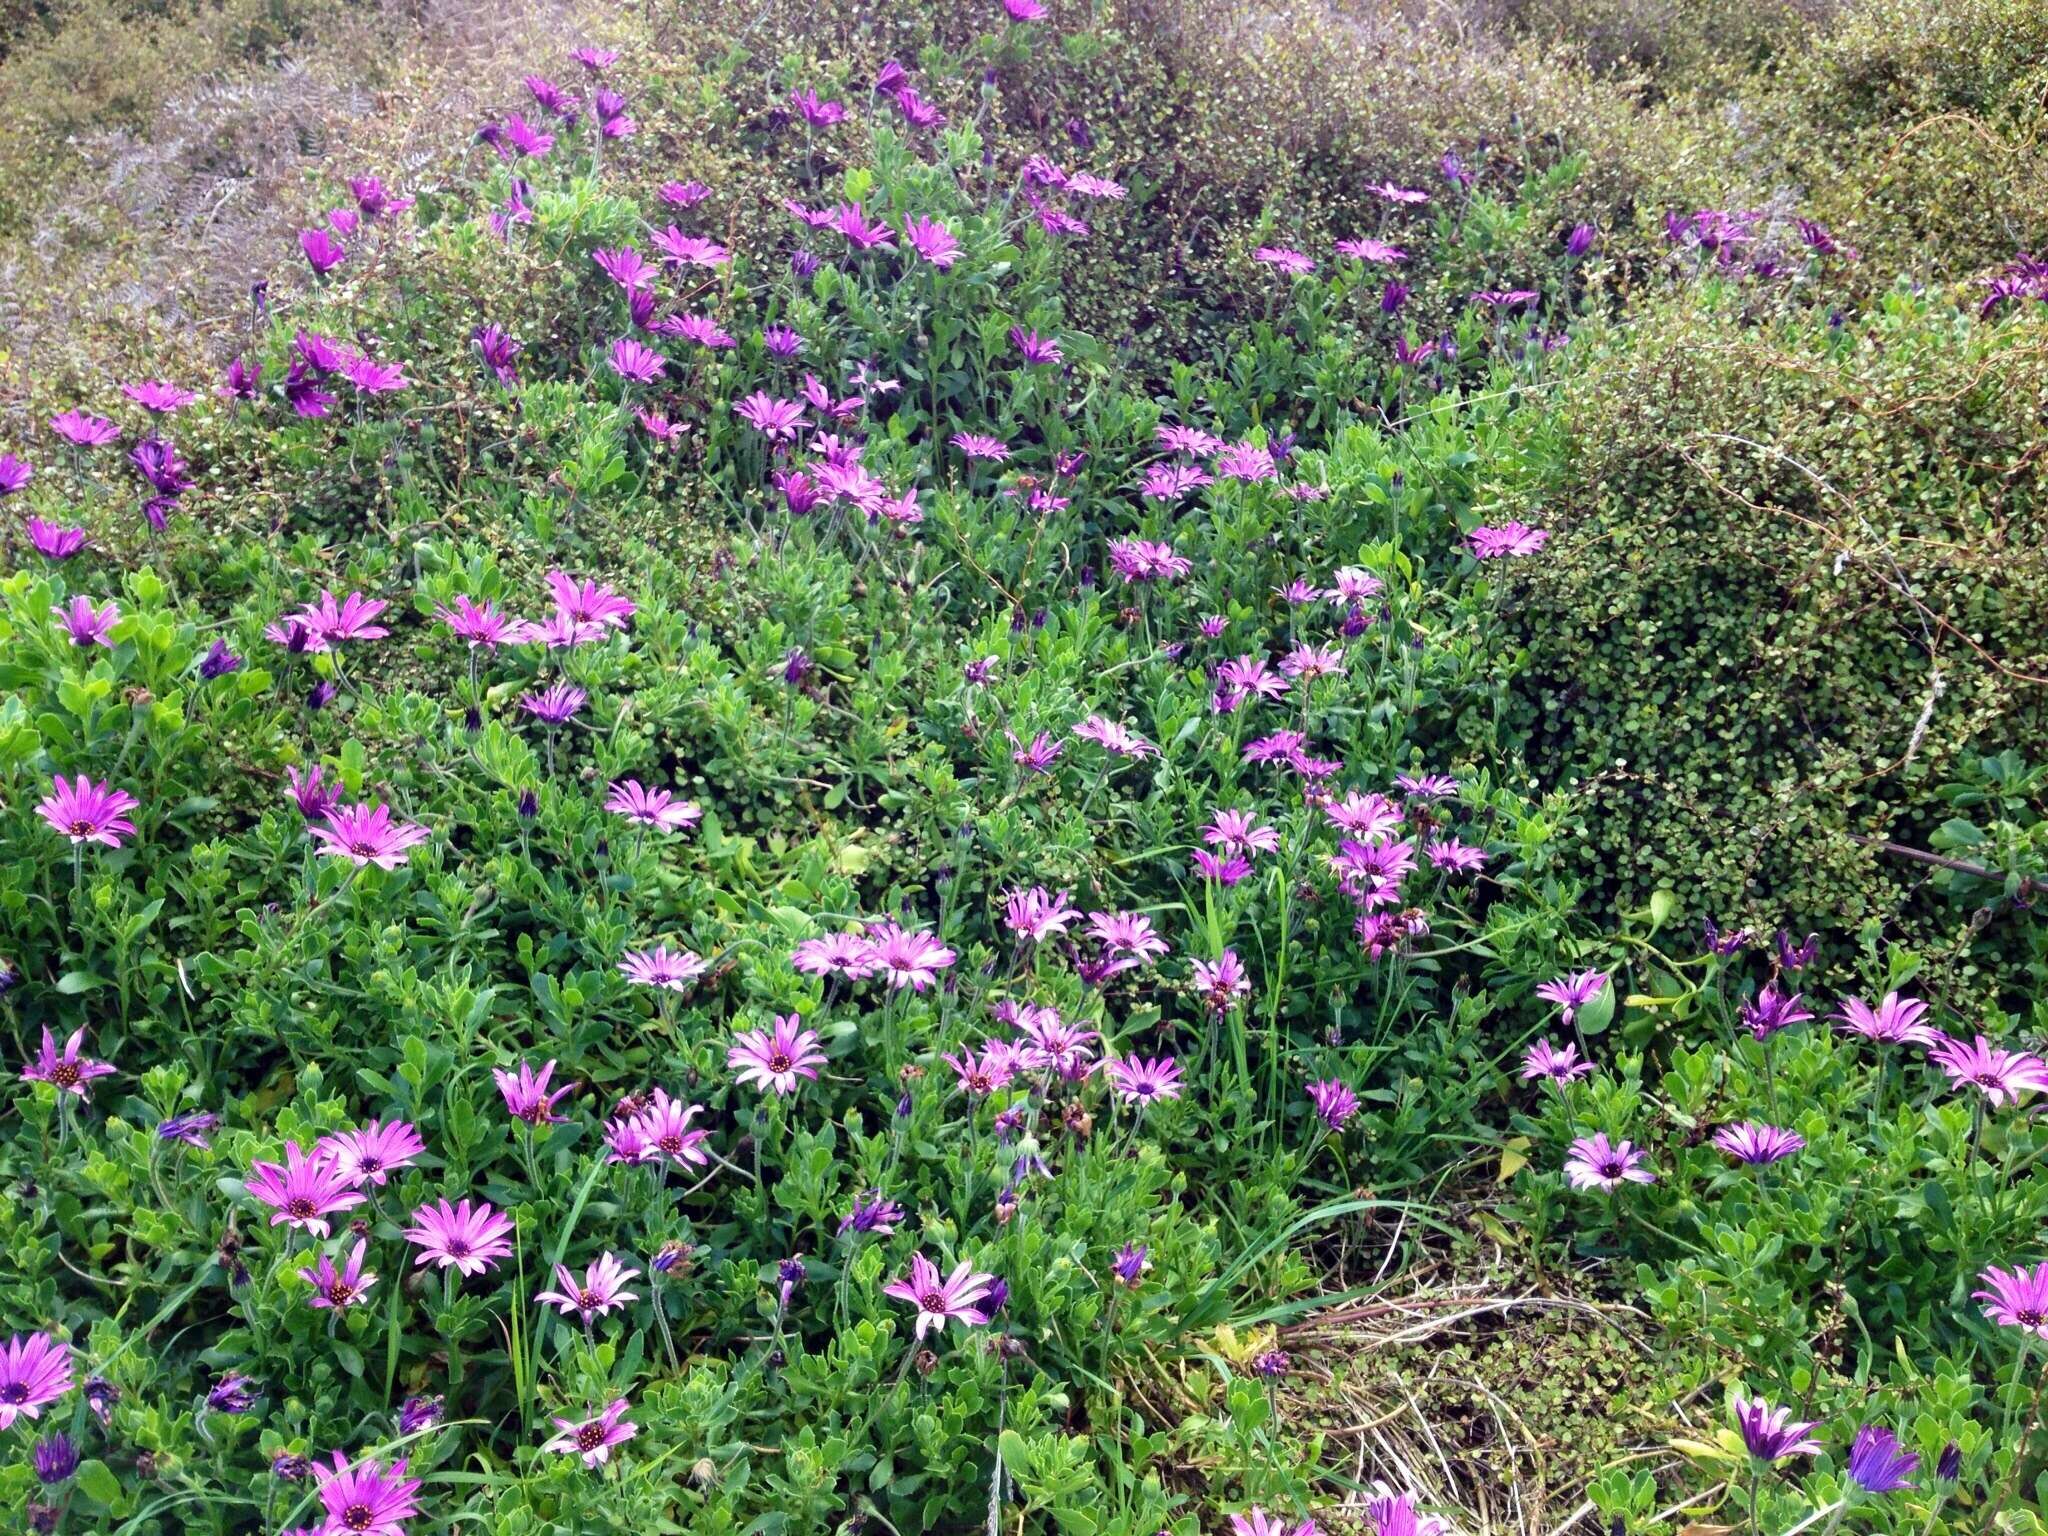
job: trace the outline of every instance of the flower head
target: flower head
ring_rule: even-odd
[[[1315,267],[1314,259],[1299,250],[1282,247],[1260,246],[1254,253],[1254,260],[1270,265],[1290,276],[1299,277],[1312,273]]]
[[[104,446],[119,439],[121,429],[113,421],[72,408],[52,418],[49,423],[52,430],[78,447],[93,447]]]
[[[1590,969],[1554,979],[1536,987],[1536,995],[1559,1005],[1564,1021],[1569,1027],[1579,1011],[1599,995],[1608,985],[1607,973]]]
[[[1822,1447],[1807,1434],[1815,1426],[1813,1422],[1792,1421],[1789,1408],[1777,1408],[1762,1400],[1746,1398],[1739,1388],[1731,1396],[1731,1408],[1739,1431],[1749,1454],[1761,1462],[1773,1463],[1793,1455],[1817,1453]]]
[[[187,390],[163,380],[147,380],[120,385],[121,392],[144,409],[157,414],[168,414],[180,410],[199,399],[197,392]]]
[[[635,1129],[648,1145],[672,1162],[703,1166],[709,1163],[709,1156],[701,1149],[709,1133],[692,1127],[691,1122],[703,1112],[701,1106],[672,1099],[664,1089],[656,1087],[650,1105],[634,1118]]]
[[[775,1016],[772,1029],[739,1031],[727,1053],[727,1065],[736,1070],[736,1081],[750,1084],[784,1097],[795,1092],[801,1079],[815,1080],[826,1059],[816,1031],[801,1027],[801,1017],[795,1013]]]
[[[579,1421],[554,1416],[553,1422],[561,1432],[546,1442],[543,1449],[579,1456],[586,1468],[594,1468],[609,1461],[612,1449],[637,1435],[637,1426],[623,1418],[630,1405],[626,1398],[613,1399],[598,1415]]]
[[[1992,1265],[1980,1273],[1979,1280],[1987,1288],[1972,1292],[1972,1298],[1985,1302],[1984,1315],[1997,1325],[2017,1328],[2048,1341],[2048,1260],[2029,1268],[2015,1266],[2011,1271]]]
[[[1859,1427],[1852,1443],[1847,1468],[1851,1480],[1866,1494],[1885,1494],[1912,1487],[1911,1475],[1920,1463],[1918,1453],[1903,1451],[1897,1438],[1887,1427],[1872,1424]]]
[[[910,989],[919,993],[936,983],[938,971],[951,967],[956,961],[955,951],[944,945],[932,934],[923,930],[905,929],[891,920],[872,924],[867,935],[868,953],[872,974],[883,974],[892,990]]]
[[[1319,1120],[1331,1131],[1339,1131],[1358,1112],[1360,1105],[1357,1096],[1347,1085],[1336,1079],[1309,1082],[1307,1092]]]
[[[972,1327],[985,1324],[986,1320],[976,1306],[988,1293],[993,1275],[974,1271],[970,1262],[963,1259],[949,1275],[942,1277],[938,1268],[920,1253],[913,1255],[909,1277],[885,1285],[883,1294],[909,1302],[916,1308],[915,1337],[920,1340],[931,1330],[943,1331],[949,1321]]]
[[[405,1478],[407,1463],[402,1459],[387,1467],[371,1458],[352,1465],[341,1452],[335,1452],[332,1469],[316,1467],[320,1499],[326,1518],[320,1536],[405,1536],[404,1522],[420,1515],[416,1496],[421,1485],[420,1480]]]
[[[68,782],[62,774],[53,777],[51,793],[38,803],[37,810],[48,825],[75,845],[93,842],[112,848],[121,848],[124,837],[135,835],[137,829],[124,813],[139,807],[140,801],[107,783],[96,783],[83,774]]]
[[[669,790],[648,788],[632,779],[611,782],[604,807],[634,823],[664,831],[681,830],[701,821],[701,809],[693,802],[681,799]]]
[[[1720,1128],[1713,1136],[1714,1144],[1736,1161],[1753,1166],[1767,1165],[1791,1156],[1806,1147],[1805,1139],[1796,1132],[1758,1122],[1744,1122]]]
[[[1612,1190],[1627,1182],[1654,1183],[1657,1177],[1645,1166],[1645,1154],[1626,1139],[1612,1145],[1604,1132],[1574,1139],[1563,1167],[1567,1180],[1575,1188]]]
[[[577,1313],[586,1323],[639,1298],[624,1287],[641,1272],[624,1264],[612,1253],[606,1252],[588,1265],[580,1284],[566,1264],[554,1266],[560,1290],[544,1290],[535,1295],[536,1302],[554,1305],[565,1314]]]
[[[1519,1076],[1524,1081],[1548,1080],[1565,1085],[1580,1076],[1588,1075],[1594,1070],[1592,1062],[1579,1060],[1576,1044],[1568,1043],[1560,1050],[1547,1039],[1536,1042],[1525,1054]]]
[[[38,1419],[41,1409],[63,1396],[73,1385],[70,1349],[45,1333],[37,1332],[24,1336],[14,1334],[0,1350],[0,1431],[10,1427],[18,1417]]]
[[[1531,555],[1541,550],[1549,538],[1549,532],[1512,520],[1501,525],[1476,527],[1467,538],[1473,557],[1483,560]]]
[[[414,1124],[397,1120],[389,1122],[373,1119],[361,1128],[324,1136],[315,1149],[329,1156],[342,1177],[355,1187],[385,1186],[392,1173],[409,1166],[427,1149]]]
[[[623,631],[636,611],[636,604],[607,586],[588,579],[579,582],[562,570],[551,570],[547,579],[557,611],[580,623],[592,624]]]
[[[1977,1088],[1994,1108],[2000,1108],[2033,1090],[2048,1090],[2048,1063],[2031,1053],[2011,1051],[1991,1043],[1985,1036],[1979,1034],[1971,1044],[1942,1036],[1928,1053],[1956,1085],[1968,1084]]]
[[[520,696],[520,707],[529,714],[551,726],[559,726],[566,723],[582,709],[588,698],[584,690],[565,681],[558,681],[538,693],[529,692]]]
[[[63,626],[72,645],[82,647],[96,645],[110,650],[114,645],[109,632],[121,617],[118,605],[112,601],[97,609],[85,595],[73,596],[68,605],[52,607],[51,613]]]
[[[317,1145],[310,1153],[302,1151],[296,1142],[286,1141],[284,1164],[253,1160],[244,1189],[274,1210],[270,1225],[286,1225],[325,1238],[331,1231],[330,1216],[364,1203],[366,1197],[358,1191],[331,1154]]]
[[[323,1254],[315,1266],[300,1269],[298,1273],[313,1289],[313,1295],[308,1298],[308,1305],[314,1309],[343,1310],[362,1301],[365,1292],[376,1283],[376,1275],[364,1273],[363,1266],[367,1248],[367,1240],[358,1240],[344,1265],[338,1270],[332,1256]]]
[[[634,984],[670,991],[684,991],[690,982],[703,975],[708,969],[707,962],[688,950],[672,950],[664,944],[658,944],[649,949],[625,951],[618,969]]]
[[[30,516],[25,524],[32,547],[47,560],[56,561],[68,560],[85,548],[88,532],[83,528],[55,524],[38,517]]]
[[[549,1084],[556,1062],[550,1059],[536,1074],[527,1063],[521,1062],[516,1073],[500,1068],[493,1068],[493,1076],[510,1115],[533,1126],[565,1123],[566,1117],[553,1113],[554,1105],[577,1086],[572,1082],[550,1091]]]
[[[1782,991],[1773,983],[1764,986],[1754,999],[1743,1003],[1740,1010],[1741,1020],[1759,1042],[1795,1024],[1811,1020],[1815,1016],[1805,1007],[1802,995],[1797,992]]]
[[[623,381],[644,383],[650,382],[664,374],[667,360],[663,355],[629,337],[614,341],[608,355],[609,366]]]
[[[111,1064],[81,1056],[80,1051],[85,1032],[83,1026],[69,1037],[61,1053],[57,1050],[52,1032],[44,1026],[40,1054],[22,1068],[21,1080],[46,1082],[59,1092],[85,1099],[90,1097],[89,1085],[94,1079],[113,1074],[116,1070]]]
[[[1179,1099],[1181,1092],[1181,1071],[1172,1056],[1146,1058],[1134,1056],[1127,1058],[1111,1058],[1104,1063],[1104,1071],[1112,1086],[1125,1103],[1134,1106],[1147,1106],[1155,1102]]]
[[[414,1225],[403,1232],[406,1240],[421,1250],[415,1260],[415,1267],[432,1263],[445,1270],[451,1267],[470,1277],[484,1272],[498,1260],[510,1255],[513,1222],[486,1202],[465,1198],[455,1205],[444,1198],[436,1204],[423,1206],[412,1213]]]
[[[1923,1022],[1929,1010],[1927,1003],[1903,997],[1893,990],[1874,1008],[1855,996],[1844,998],[1835,1016],[1845,1031],[1887,1043],[1910,1042],[1931,1045],[1939,1038],[1934,1030]]]
[[[351,806],[336,806],[328,811],[324,824],[310,827],[310,834],[323,845],[319,851],[325,856],[344,858],[359,868],[374,865],[389,870],[406,863],[411,850],[430,839],[431,834],[425,826],[394,820],[388,806],[359,803]]]

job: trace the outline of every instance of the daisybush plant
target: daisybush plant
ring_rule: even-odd
[[[1674,1393],[1729,1383],[1733,1427],[1648,1484],[1617,1468],[1594,1487],[1601,1513],[1645,1522],[1676,1496],[1738,1513],[1758,1530],[1896,1508],[1950,1531],[2036,1476],[2042,1143],[2024,1106],[2048,1081],[2018,1022],[1908,1004],[1914,958],[1873,948],[1838,1040],[1801,1001],[1814,951],[1714,934],[1696,957],[1667,932],[1670,892],[1613,935],[1593,932],[1568,869],[1575,798],[1534,785],[1517,755],[1500,570],[1547,557],[1534,499],[1562,448],[1545,406],[1586,247],[1519,277],[1537,216],[1477,191],[1453,153],[1427,262],[1441,284],[1481,283],[1437,336],[1398,331],[1364,280],[1247,230],[1273,303],[1222,356],[1155,389],[1065,317],[1065,263],[1130,201],[1122,170],[1046,144],[1015,156],[931,104],[984,66],[1026,70],[1051,31],[1036,0],[1009,0],[987,45],[864,81],[786,64],[770,110],[724,114],[721,147],[753,153],[775,234],[739,243],[738,191],[672,175],[615,53],[590,47],[518,84],[460,163],[417,193],[360,175],[297,246],[309,274],[265,290],[219,380],[114,379],[47,405],[26,456],[0,460],[29,555],[4,585],[0,718],[6,1017],[21,1081],[6,1133],[0,1425],[19,1446],[2,1475],[35,1528],[232,1532],[958,1530],[1311,1532],[1343,1495],[1320,1436],[1283,1410],[1287,1328],[1337,1299],[1403,1286],[1461,1243],[1460,1204],[1502,1169],[1529,1265],[1605,1266],[1670,1331]],[[1447,1528],[1392,1465],[1351,1509],[1382,1536]],[[1325,1272],[1330,1240],[1375,1249],[1371,1282]]]

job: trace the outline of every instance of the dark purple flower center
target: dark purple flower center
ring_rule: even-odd
[[[605,1431],[601,1422],[590,1422],[578,1427],[576,1434],[576,1444],[579,1451],[587,1453],[596,1449],[604,1443]]]
[[[59,1062],[50,1069],[49,1080],[54,1087],[65,1088],[77,1085],[81,1080],[82,1074],[78,1066],[71,1062]]]
[[[768,1068],[771,1073],[780,1074],[789,1072],[793,1066],[792,1059],[785,1053],[777,1051],[770,1054],[767,1063]]]
[[[344,1279],[336,1278],[328,1287],[328,1299],[333,1306],[338,1307],[346,1306],[353,1300],[356,1293],[354,1287]]]
[[[2048,1313],[2038,1308],[2017,1308],[2014,1313],[2017,1322],[2023,1327],[2036,1328],[2048,1320]]]
[[[28,1390],[25,1384],[18,1382],[11,1382],[0,1388],[0,1400],[11,1405],[25,1404],[28,1399]]]
[[[581,1310],[592,1311],[601,1309],[604,1304],[605,1298],[597,1291],[588,1288],[578,1291],[578,1305]]]
[[[301,1196],[289,1199],[283,1208],[288,1216],[299,1219],[307,1219],[317,1215],[317,1208],[314,1202],[306,1197]]]
[[[70,825],[70,835],[77,837],[87,837],[95,834],[97,830],[97,824],[89,819],[80,818],[74,820]]]
[[[460,1237],[452,1237],[447,1240],[444,1246],[448,1256],[457,1259],[468,1257],[471,1251],[469,1243]]]
[[[942,1313],[946,1311],[946,1300],[942,1292],[931,1290],[920,1295],[919,1304],[921,1310],[928,1313]]]
[[[1609,1157],[1596,1164],[1596,1168],[1602,1177],[1610,1180],[1620,1178],[1626,1169],[1626,1164],[1620,1157]]]
[[[347,1506],[342,1515],[341,1524],[347,1529],[353,1531],[366,1531],[372,1528],[375,1521],[373,1508],[361,1502]]]

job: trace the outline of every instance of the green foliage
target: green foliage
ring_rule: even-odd
[[[1915,896],[1928,868],[1873,853],[1868,838],[1925,849],[1948,812],[1934,788],[1991,742],[2040,753],[2048,572],[2040,560],[2041,470],[2028,444],[2048,387],[2043,332],[2034,318],[1982,327],[1933,299],[1898,292],[1872,312],[1835,321],[1816,309],[1756,319],[1724,294],[1692,297],[1589,347],[1562,403],[1568,437],[1542,511],[1568,528],[1546,560],[1516,566],[1511,608],[1531,666],[1521,693],[1532,753],[1549,777],[1582,789],[1589,808],[1574,862],[1618,911],[1663,886],[1678,892],[1688,917],[1796,930],[1875,921],[1924,935],[1955,983],[2012,982],[2030,925],[2024,915],[1985,921]]]

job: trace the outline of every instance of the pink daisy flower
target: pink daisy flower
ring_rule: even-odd
[[[739,1030],[727,1054],[727,1065],[736,1070],[736,1081],[784,1096],[797,1092],[801,1079],[817,1080],[819,1067],[827,1061],[816,1031],[802,1027],[799,1014],[775,1015],[772,1030]]]
[[[467,1277],[481,1274],[512,1252],[513,1222],[486,1202],[465,1198],[455,1205],[444,1198],[436,1204],[422,1206],[413,1212],[413,1226],[404,1230],[405,1240],[422,1250],[414,1261],[416,1267],[433,1263],[445,1271],[451,1266]]]
[[[963,1259],[949,1275],[942,1277],[938,1268],[921,1254],[913,1254],[909,1276],[884,1286],[884,1295],[909,1302],[916,1308],[915,1339],[922,1340],[928,1331],[943,1331],[950,1321],[969,1327],[982,1325],[985,1320],[977,1305],[989,1292],[994,1275],[973,1270],[971,1263]]]

